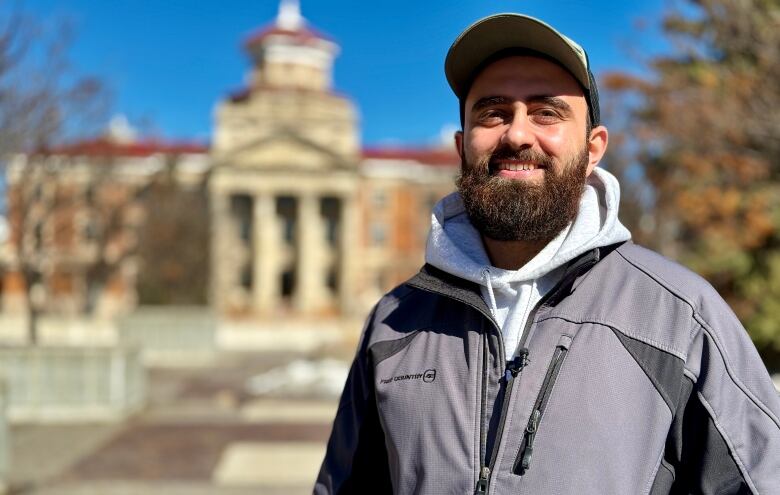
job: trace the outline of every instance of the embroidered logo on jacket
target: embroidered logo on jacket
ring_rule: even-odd
[[[436,377],[436,369],[428,369],[421,373],[399,375],[389,378],[384,378],[380,380],[380,384],[387,384],[393,382],[409,380],[421,380],[426,383],[430,383],[434,381]]]

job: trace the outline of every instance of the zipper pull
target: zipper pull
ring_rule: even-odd
[[[521,462],[521,471],[524,475],[527,472],[530,466],[531,457],[533,453],[533,448],[529,443],[524,450]]]
[[[526,429],[526,435],[527,439],[521,461],[521,472],[524,473],[529,469],[532,455],[533,453],[533,443],[538,426],[541,413],[539,409],[533,410],[533,412]]]
[[[475,495],[487,494],[489,477],[490,475],[490,468],[486,466],[483,466],[480,471],[480,475],[476,485],[475,491]]]
[[[527,433],[532,435],[536,433],[541,413],[539,409],[535,409],[532,414],[526,429]]]

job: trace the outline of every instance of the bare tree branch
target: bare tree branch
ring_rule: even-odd
[[[103,125],[109,101],[107,89],[99,79],[79,74],[73,70],[69,57],[74,31],[73,26],[64,19],[54,19],[48,27],[23,12],[19,6],[0,1],[0,162],[6,165],[9,193],[9,215],[15,252],[15,266],[24,279],[26,289],[30,339],[36,341],[38,315],[43,309],[47,278],[58,270],[57,242],[61,242],[65,231],[73,231],[73,215],[68,213],[78,204],[78,193],[73,190],[68,164],[56,156],[58,148],[76,137],[93,133],[96,125]],[[96,213],[100,205],[90,205]]]

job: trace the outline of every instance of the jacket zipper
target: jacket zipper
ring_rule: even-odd
[[[496,431],[496,437],[492,445],[490,460],[487,466],[483,464],[480,470],[480,475],[475,490],[475,495],[487,495],[490,478],[497,456],[506,420],[508,406],[511,398],[514,381],[517,373],[511,373],[512,375],[506,383],[506,391],[502,401],[498,427]],[[581,272],[582,268],[592,266],[593,262],[589,260],[567,276],[562,277],[556,285],[542,297],[532,309],[526,320],[522,336],[518,345],[521,349],[520,352],[525,351],[523,359],[523,366],[529,362],[528,355],[528,349],[524,346],[530,335],[532,324],[539,309],[554,296],[573,278]],[[487,394],[483,394],[483,401],[480,421],[482,448],[486,449],[486,438],[483,431],[484,427],[485,407],[484,400]],[[521,448],[521,453],[527,443],[528,427]],[[501,338],[502,359],[506,359],[503,344],[503,339]],[[491,319],[500,337],[501,332],[494,320]],[[538,422],[541,417],[541,412],[535,422],[538,427]],[[529,424],[533,422],[534,414],[532,413]],[[535,403],[534,412],[538,409]],[[483,386],[487,385],[486,379]],[[533,429],[535,437],[535,426]],[[484,357],[487,359],[487,352]],[[544,379],[547,381],[548,375]]]
[[[533,408],[532,412],[525,430],[524,437],[514,464],[513,472],[522,476],[529,470],[533,453],[533,446],[536,434],[548,403],[554,385],[558,376],[561,367],[568,351],[568,344],[559,343],[554,353]]]
[[[475,489],[475,495],[483,495],[487,493],[492,467],[492,463],[488,465],[484,464],[487,456],[487,426],[485,422],[486,416],[487,394],[489,382],[488,363],[488,346],[489,344],[487,331],[483,338],[483,352],[482,375],[483,379],[482,386],[480,417],[480,464],[479,477]],[[501,341],[500,349],[501,359],[505,360],[505,352],[500,329],[491,316],[490,319]]]
[[[488,350],[488,338],[487,333],[483,333],[483,349],[482,372],[482,387],[481,394],[480,419],[480,480],[489,476],[489,468],[483,463],[486,456],[487,434],[484,422],[486,411],[488,385],[489,381],[488,376],[488,360],[487,356]],[[479,493],[479,481],[477,487],[477,493]]]
[[[477,482],[475,488],[475,494],[482,495],[487,494],[492,470],[496,460],[498,450],[506,419],[506,410],[511,397],[512,385],[516,377],[512,376],[512,382],[508,383],[501,409],[501,414],[495,441],[492,446],[491,458],[488,466],[484,464],[486,445],[487,441],[484,422],[486,411],[487,385],[489,381],[487,377],[487,333],[485,335],[483,358],[483,391],[481,400],[480,423],[480,441],[481,445],[480,460],[481,465]],[[565,275],[534,307],[528,315],[519,347],[525,350],[525,343],[529,336],[531,325],[538,310],[554,295],[563,287],[565,282],[574,277],[597,262],[599,258],[597,253],[595,259],[591,258],[575,264],[574,269],[571,274]],[[501,330],[493,317],[483,309],[463,300],[424,286],[411,285],[422,290],[446,296],[459,301],[473,308],[486,317],[496,331],[500,342],[500,358],[504,363],[506,359]],[[526,363],[530,361],[525,354]]]
[[[504,425],[512,390],[512,386],[514,381],[522,371],[528,362],[528,348],[522,348],[511,362],[507,363],[505,374],[503,378],[505,382],[505,394],[502,403],[500,421],[496,434],[496,441],[493,445],[490,459],[487,466],[482,466],[480,470],[480,476],[475,491],[476,494],[486,494],[491,472],[496,460],[498,449],[496,443],[502,437]]]
[[[498,426],[496,432],[496,436],[491,448],[490,459],[487,466],[483,464],[480,470],[480,475],[475,490],[475,494],[482,495],[487,495],[491,472],[495,464],[506,419],[508,407],[511,399],[514,380],[522,369],[530,360],[528,359],[529,353],[525,345],[528,338],[532,324],[537,312],[542,306],[563,284],[565,280],[561,279],[559,283],[537,302],[529,314],[525,323],[523,333],[519,344],[520,350],[517,357],[510,363],[508,363],[505,373],[506,384],[505,393],[502,399]],[[484,402],[480,420],[480,428],[485,429],[485,407]],[[505,351],[503,345],[503,339],[501,339],[501,358],[505,361]],[[483,449],[486,449],[486,436],[481,432],[481,439],[483,439]],[[493,324],[501,337],[501,332],[496,323]],[[509,367],[516,363],[514,372]],[[484,357],[487,359],[487,352]],[[485,387],[488,381],[485,380]]]

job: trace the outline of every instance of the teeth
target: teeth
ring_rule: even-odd
[[[537,168],[535,164],[526,164],[508,163],[504,162],[499,164],[499,168],[504,170],[515,171],[525,171],[534,170]]]

